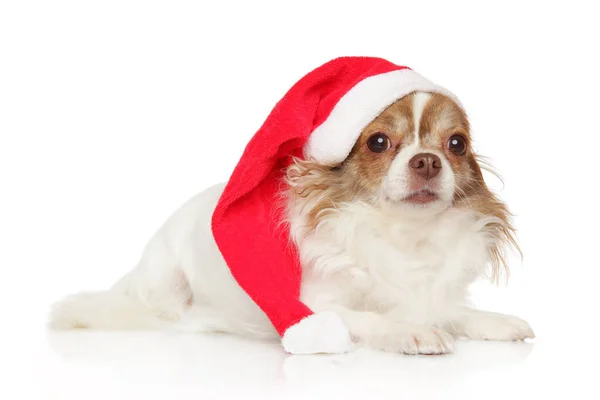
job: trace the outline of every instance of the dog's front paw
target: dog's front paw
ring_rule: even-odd
[[[390,332],[389,334],[369,339],[368,346],[379,350],[402,353],[412,355],[423,354],[428,355],[452,353],[454,350],[454,339],[449,333],[437,328],[416,328],[414,329],[402,330],[398,332]]]
[[[511,341],[520,341],[529,338],[534,338],[535,334],[529,324],[524,320],[515,316],[488,313],[469,319],[464,326],[464,335],[471,339],[486,340]]]

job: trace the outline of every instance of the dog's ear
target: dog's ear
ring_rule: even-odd
[[[295,158],[286,171],[284,180],[288,187],[286,194],[288,205],[302,205],[303,209],[307,216],[306,227],[312,229],[316,229],[322,219],[331,214],[337,207],[337,205],[347,199],[349,193],[341,182],[341,178],[343,174],[343,170],[341,166],[337,168],[327,165],[322,165],[310,160],[303,160]]]
[[[456,203],[457,207],[469,209],[483,217],[486,222],[485,229],[491,240],[488,247],[489,260],[491,267],[491,278],[494,282],[498,282],[503,272],[508,280],[509,275],[508,252],[513,249],[522,259],[523,254],[518,243],[516,231],[512,223],[513,216],[506,203],[502,200],[488,188],[483,175],[483,171],[488,172],[503,182],[501,176],[488,159],[480,155],[472,154],[469,160],[471,171],[471,179],[461,183],[457,190]]]
[[[308,197],[318,191],[321,191],[327,188],[326,182],[331,179],[331,173],[338,170],[329,166],[321,165],[315,162],[308,160],[304,160],[294,157],[291,164],[286,169],[284,177],[284,181],[288,186],[297,196],[304,197]]]

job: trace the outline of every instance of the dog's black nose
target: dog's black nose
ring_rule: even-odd
[[[414,156],[409,162],[410,167],[417,175],[426,180],[431,179],[437,176],[442,168],[442,164],[440,159],[437,155],[430,153],[421,153]]]

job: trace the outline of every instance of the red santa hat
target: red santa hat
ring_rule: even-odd
[[[301,269],[296,248],[290,241],[288,229],[281,222],[283,216],[277,203],[284,169],[294,156],[332,165],[342,162],[349,154],[362,130],[389,105],[413,91],[439,92],[456,99],[452,93],[428,80],[408,67],[394,64],[384,59],[372,57],[341,57],[328,62],[305,75],[285,94],[247,145],[222,194],[212,217],[212,232],[217,245],[235,280],[267,316],[281,337],[285,350],[291,353],[336,353],[348,351],[351,345],[350,335],[342,319],[330,312],[315,313],[300,300]]]

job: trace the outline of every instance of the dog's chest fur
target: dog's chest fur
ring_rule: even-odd
[[[454,209],[450,209],[424,222],[383,212],[366,204],[354,203],[344,207],[324,219],[315,231],[300,229],[302,217],[291,218],[292,235],[297,241],[304,273],[301,298],[310,306],[316,309],[335,303],[356,310],[390,313],[407,322],[418,323],[440,323],[467,301],[467,286],[483,272],[486,265],[488,238],[484,228],[487,221],[475,218],[472,214]]]

